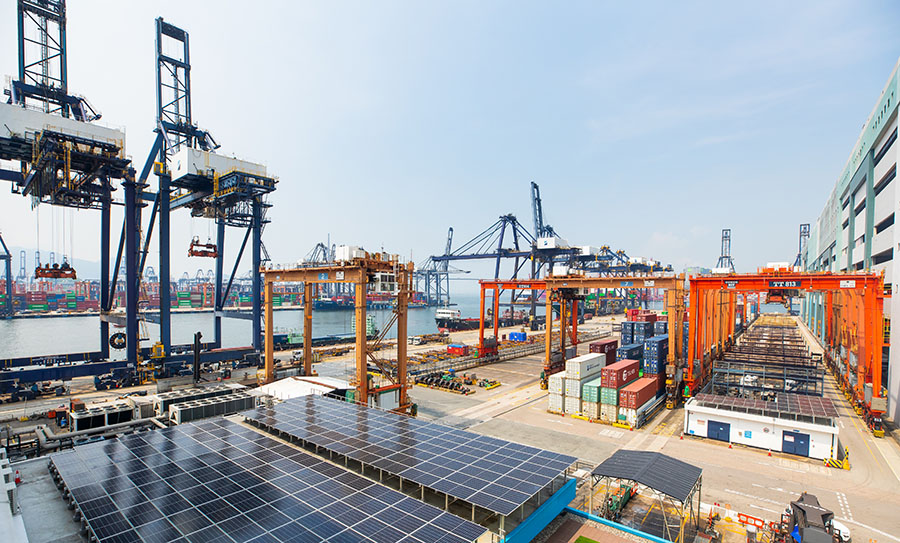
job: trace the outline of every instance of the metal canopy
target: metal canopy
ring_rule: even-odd
[[[655,452],[626,450],[619,450],[593,470],[592,476],[631,480],[655,490],[683,503],[688,500],[699,482],[702,474],[702,469],[663,454]]]
[[[485,528],[390,489],[291,446],[225,419],[217,419],[81,446],[72,451],[51,456],[51,472],[55,471],[90,532],[98,542],[143,541],[325,541],[392,543],[397,541],[471,543],[486,534]]]
[[[503,516],[509,516],[561,475],[575,462],[576,458],[367,407],[314,395],[283,402],[272,408],[260,408],[243,413],[250,422],[351,459],[456,499],[462,500]]]

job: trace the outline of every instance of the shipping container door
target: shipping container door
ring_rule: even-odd
[[[782,450],[783,452],[807,457],[809,456],[809,446],[810,436],[799,432],[783,431],[783,443]]]
[[[708,432],[707,437],[721,441],[730,442],[730,424],[711,420],[709,420],[707,424]]]

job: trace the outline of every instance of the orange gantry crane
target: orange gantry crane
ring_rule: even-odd
[[[666,370],[667,378],[667,408],[673,408],[678,401],[683,372],[682,343],[685,339],[683,326],[685,309],[684,275],[667,274],[647,275],[590,277],[580,275],[549,277],[545,279],[547,314],[552,315],[552,301],[559,301],[561,310],[560,327],[560,353],[556,355],[552,352],[552,320],[548,318],[545,334],[545,351],[544,372],[545,378],[565,368],[565,342],[567,336],[577,345],[577,319],[572,318],[571,332],[567,332],[569,315],[577,316],[577,302],[585,297],[590,289],[656,289],[665,291],[665,304],[669,335],[669,346]]]
[[[719,358],[735,339],[735,315],[738,295],[743,293],[745,300],[755,293],[758,299],[763,292],[769,301],[785,300],[805,293],[820,292],[824,295],[825,356],[838,381],[875,435],[883,435],[881,417],[887,408],[881,380],[883,337],[883,301],[887,294],[882,274],[866,273],[799,272],[762,267],[756,274],[734,274],[690,277],[688,361],[684,373],[685,394],[694,394],[707,383],[711,375],[713,359]]]
[[[398,256],[381,253],[363,253],[359,256],[332,264],[284,269],[263,269],[264,295],[264,316],[265,382],[271,382],[275,379],[273,299],[275,284],[285,282],[304,283],[304,312],[303,371],[306,376],[312,375],[312,322],[314,285],[332,283],[346,283],[355,285],[355,356],[356,368],[354,382],[356,389],[355,402],[389,409],[394,411],[415,414],[415,408],[408,397],[407,363],[407,320],[409,295],[412,289],[413,263],[400,263]],[[396,295],[396,303],[391,322],[385,326],[385,334],[396,322],[397,340],[397,362],[377,358],[368,342],[366,320],[366,304],[369,285],[378,293]],[[371,361],[388,382],[385,386],[371,386],[368,370]]]

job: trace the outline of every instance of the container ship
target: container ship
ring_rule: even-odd
[[[477,329],[480,321],[478,318],[463,318],[459,309],[441,308],[435,312],[435,321],[440,332],[448,332]],[[511,312],[508,310],[501,315],[499,322],[501,327],[513,326],[528,323],[527,313],[521,311]],[[485,327],[493,327],[492,319],[489,315],[485,320]]]

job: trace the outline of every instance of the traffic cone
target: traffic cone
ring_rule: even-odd
[[[771,450],[768,451],[768,456],[771,457],[772,455]]]
[[[680,436],[680,440],[683,440],[684,438],[684,433],[682,432]]]
[[[21,483],[21,479],[19,470],[16,470],[15,475],[15,484],[17,485]]]
[[[732,443],[729,443],[729,449],[733,449],[733,447]]]

